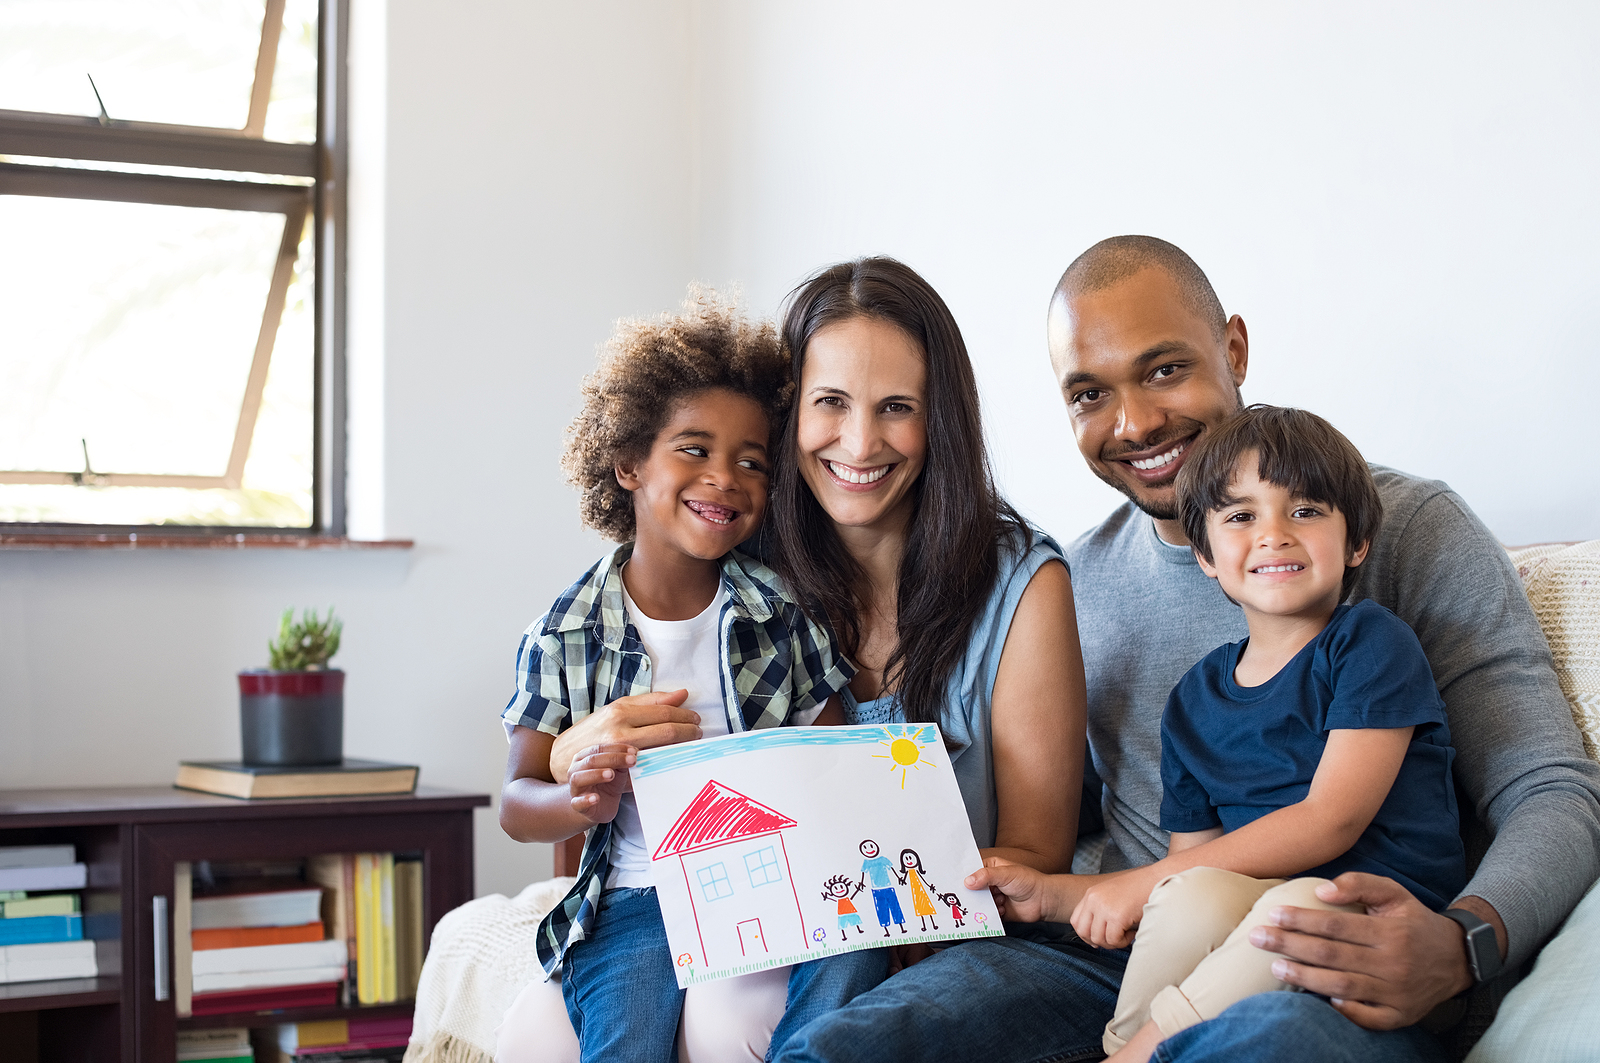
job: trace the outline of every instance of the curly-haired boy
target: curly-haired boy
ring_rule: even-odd
[[[537,948],[548,977],[561,970],[563,994],[583,1060],[673,1060],[684,991],[678,989],[629,776],[636,745],[602,742],[573,758],[565,785],[556,781],[550,761],[555,738],[593,713],[648,702],[697,712],[700,736],[814,721],[822,712],[842,723],[836,695],[854,673],[825,628],[809,621],[766,566],[734,549],[758,530],[767,502],[770,446],[792,395],[791,366],[770,324],[752,324],[712,293],[696,290],[679,314],[619,324],[597,371],[585,382],[583,409],[571,425],[563,465],[580,492],[583,521],[623,545],[594,565],[525,631],[518,651],[516,692],[502,715],[512,741],[500,823],[518,841],[559,841],[588,830],[577,882],[540,928]],[[839,957],[797,965],[790,976],[789,1010],[774,1037],[775,1044],[818,1011],[836,1007],[883,978],[887,965],[874,959]]]

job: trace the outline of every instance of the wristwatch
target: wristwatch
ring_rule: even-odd
[[[1494,928],[1490,924],[1471,912],[1460,908],[1448,908],[1439,913],[1457,923],[1464,929],[1467,958],[1475,985],[1482,985],[1496,977],[1501,971],[1502,961]]]

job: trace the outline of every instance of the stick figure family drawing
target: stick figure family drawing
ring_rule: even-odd
[[[864,839],[858,848],[864,858],[858,879],[845,875],[834,875],[824,882],[823,899],[837,901],[838,927],[842,939],[848,940],[848,930],[852,927],[864,936],[863,921],[853,902],[854,897],[870,886],[875,915],[886,937],[891,936],[890,925],[897,924],[902,934],[909,933],[896,887],[905,885],[910,890],[912,914],[919,918],[921,931],[937,930],[935,896],[942,905],[948,905],[956,927],[963,926],[966,910],[954,893],[942,893],[927,879],[920,855],[911,848],[901,850],[898,867],[882,854],[878,843],[872,839]]]

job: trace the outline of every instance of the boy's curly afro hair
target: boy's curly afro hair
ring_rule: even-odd
[[[581,491],[580,514],[585,524],[616,542],[633,539],[636,529],[631,493],[617,484],[615,466],[644,460],[677,401],[709,389],[725,389],[752,399],[767,415],[771,433],[782,427],[793,392],[792,366],[770,321],[751,322],[739,312],[734,302],[707,288],[692,285],[681,312],[652,319],[620,321],[600,357],[600,365],[583,384],[583,407],[568,428],[562,466],[569,481]]]

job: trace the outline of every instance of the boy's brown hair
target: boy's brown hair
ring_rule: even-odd
[[[1369,468],[1355,446],[1326,420],[1305,410],[1258,404],[1245,408],[1202,435],[1178,474],[1175,486],[1182,525],[1194,551],[1210,564],[1212,555],[1206,524],[1207,515],[1232,503],[1231,488],[1241,463],[1252,451],[1257,454],[1257,477],[1307,500],[1334,507],[1346,518],[1347,549],[1350,554],[1375,538],[1382,521],[1382,503]],[[1358,576],[1359,568],[1346,566],[1341,593],[1348,596]]]
[[[580,514],[584,523],[614,541],[623,542],[635,537],[636,525],[631,493],[620,486],[614,473],[617,465],[644,460],[677,401],[710,389],[723,389],[751,398],[768,416],[769,438],[784,422],[793,391],[791,364],[770,321],[751,322],[739,312],[734,302],[700,286],[692,286],[681,311],[651,319],[619,321],[595,371],[583,381],[583,407],[567,429],[562,465],[569,481],[581,491]]]

